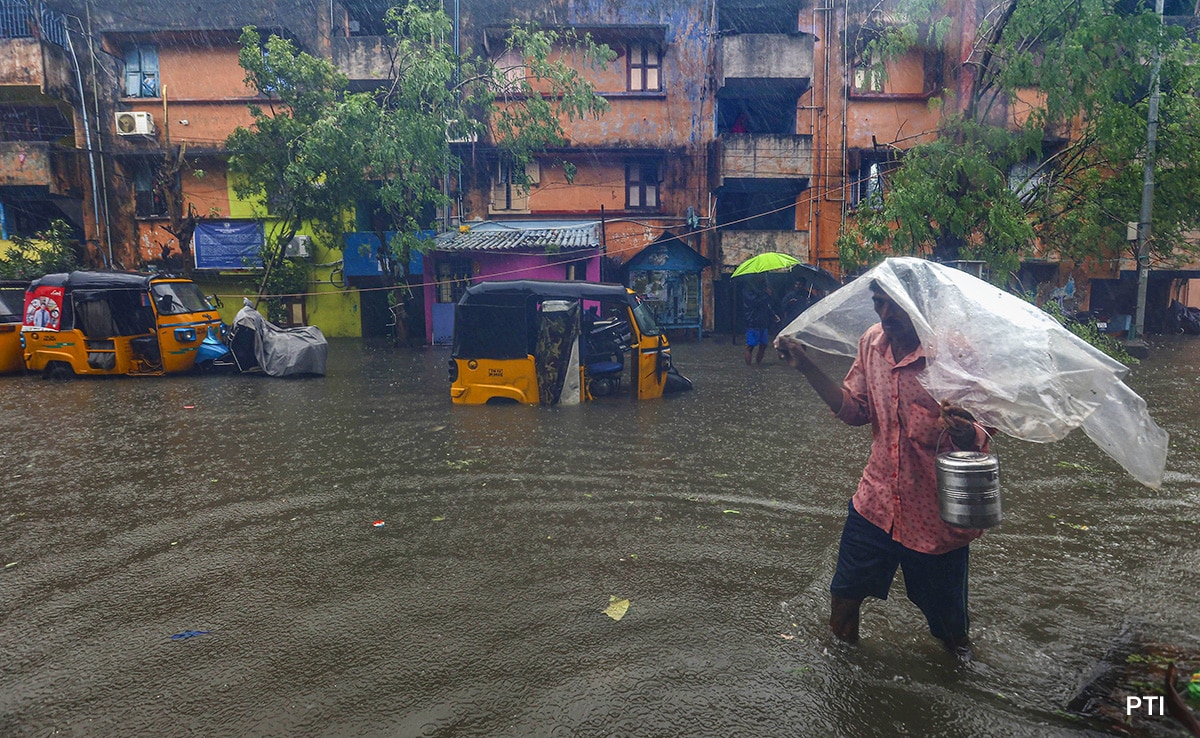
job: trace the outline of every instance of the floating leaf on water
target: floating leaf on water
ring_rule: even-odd
[[[626,599],[619,599],[615,596],[610,596],[610,603],[608,607],[603,610],[603,613],[615,621],[620,621],[626,614],[630,606],[630,600]]]
[[[441,522],[445,521],[445,517],[443,516],[436,516],[432,518],[432,522]]]
[[[792,640],[796,637],[793,635],[784,633],[780,633],[780,637],[786,640]]]
[[[740,514],[740,510],[730,509],[725,509],[724,508],[723,513],[728,514]]]
[[[18,562],[12,562],[6,563],[4,568],[7,569],[11,568],[16,566]]]
[[[638,554],[634,553],[633,553],[628,556],[632,560],[638,560]]]

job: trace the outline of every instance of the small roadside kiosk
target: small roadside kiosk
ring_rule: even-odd
[[[643,298],[654,313],[657,324],[663,329],[696,329],[698,338],[702,337],[702,308],[703,302],[701,272],[709,265],[709,261],[687,245],[678,237],[669,231],[630,259],[625,266],[626,284]]]

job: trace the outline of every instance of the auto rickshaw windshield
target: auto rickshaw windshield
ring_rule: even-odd
[[[6,287],[0,287],[0,322],[21,322],[25,295],[25,287]]]
[[[151,289],[159,314],[182,314],[196,312],[209,311],[214,309],[196,284],[192,282],[156,282],[151,284]]]
[[[657,323],[653,313],[647,304],[638,297],[633,310],[639,329],[643,335],[660,335],[662,332]]]

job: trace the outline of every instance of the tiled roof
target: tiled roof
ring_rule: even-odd
[[[440,251],[542,252],[563,252],[599,248],[598,224],[593,221],[582,222],[578,221],[563,222],[540,221],[536,222],[488,222],[471,224],[468,233],[452,232],[439,235],[436,249]]]

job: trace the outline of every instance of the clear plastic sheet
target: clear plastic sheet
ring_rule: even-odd
[[[873,280],[910,316],[927,355],[927,366],[918,379],[937,401],[947,400],[972,412],[980,421],[1016,438],[1037,442],[1056,441],[1081,425],[1092,440],[1143,484],[1157,489],[1162,483],[1168,435],[1151,420],[1144,401],[1121,381],[1129,369],[1072,334],[1038,307],[962,271],[922,259],[902,257],[887,260],[806,310],[780,332],[826,352],[854,357],[860,335],[879,320],[872,307],[870,285]]]

